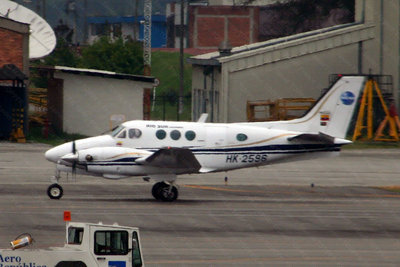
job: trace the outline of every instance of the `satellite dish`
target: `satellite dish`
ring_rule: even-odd
[[[37,14],[31,10],[23,6],[11,1],[7,0],[0,0],[0,16],[8,18],[23,23],[30,24],[29,51],[29,59],[37,59],[45,56],[51,53],[54,49],[56,45],[56,38],[54,32],[49,24],[42,18]]]

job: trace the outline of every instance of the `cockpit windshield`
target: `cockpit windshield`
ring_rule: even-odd
[[[115,127],[110,134],[111,134],[112,137],[116,137],[125,127],[121,125],[120,125],[116,127]]]

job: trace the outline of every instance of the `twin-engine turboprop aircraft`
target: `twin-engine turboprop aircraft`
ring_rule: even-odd
[[[45,154],[46,159],[56,163],[55,183],[48,187],[48,196],[53,199],[60,199],[64,193],[58,182],[61,172],[69,172],[97,176],[110,179],[119,179],[134,176],[143,176],[156,181],[152,189],[153,198],[165,201],[174,201],[179,196],[175,183],[177,176],[183,174],[217,172],[264,165],[285,161],[301,160],[309,158],[337,155],[343,145],[352,143],[344,139],[366,78],[361,76],[341,76],[302,118],[286,121],[245,123],[206,123],[203,115],[198,122],[144,121],[138,120],[125,122],[108,134],[67,143],[48,150]]]

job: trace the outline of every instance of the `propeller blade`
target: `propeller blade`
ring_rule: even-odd
[[[76,154],[76,145],[74,140],[72,143],[72,153],[75,154]]]
[[[72,164],[72,173],[73,177],[76,177],[76,167],[77,163],[75,160]]]

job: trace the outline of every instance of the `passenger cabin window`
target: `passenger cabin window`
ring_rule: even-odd
[[[129,133],[128,134],[130,139],[134,139],[139,138],[142,134],[141,130],[137,129],[129,129]]]
[[[70,244],[80,244],[82,243],[84,230],[83,228],[71,227],[69,227],[68,230],[68,238],[67,243]]]
[[[165,130],[157,130],[156,133],[156,137],[161,140],[165,138],[166,137],[166,133]]]
[[[185,135],[186,139],[190,141],[194,140],[196,136],[196,133],[194,131],[190,130],[186,132]]]
[[[246,137],[248,136],[242,133],[238,133],[236,137],[238,141],[243,141],[247,140],[248,137]]]
[[[97,255],[127,255],[129,250],[128,249],[128,231],[95,231],[95,238],[94,243],[95,241],[94,253]]]
[[[174,131],[171,131],[170,135],[171,139],[176,140],[180,139],[181,135],[180,131],[176,130],[172,130]]]
[[[125,130],[121,132],[118,136],[118,138],[126,138],[126,131]]]

